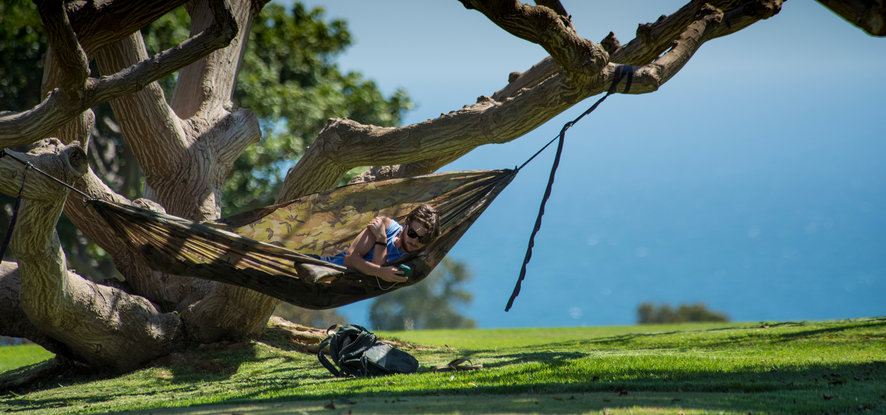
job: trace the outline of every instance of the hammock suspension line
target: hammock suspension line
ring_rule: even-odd
[[[527,266],[531,259],[535,236],[540,229],[546,203],[550,196],[557,168],[558,168],[567,130],[588,114],[592,112],[610,95],[616,92],[617,87],[622,77],[626,77],[624,93],[629,93],[632,82],[634,67],[630,65],[618,65],[609,90],[590,107],[575,119],[564,124],[558,135],[552,139],[515,170],[519,171],[555,141],[559,141],[558,144],[546,187],[538,212],[536,220],[529,239],[526,252],[517,281],[505,308],[506,313],[512,307],[515,299],[520,292],[522,283],[525,277]]]

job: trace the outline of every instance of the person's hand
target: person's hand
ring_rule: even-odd
[[[386,241],[386,235],[384,221],[384,217],[375,217],[368,223],[367,227],[373,235],[376,241]]]
[[[408,279],[408,277],[402,275],[402,270],[395,267],[381,267],[378,277],[388,282],[406,282]]]

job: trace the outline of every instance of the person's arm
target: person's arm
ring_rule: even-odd
[[[382,267],[386,259],[387,243],[386,228],[390,223],[390,219],[385,217],[377,217],[371,221],[363,231],[359,234],[346,253],[343,264],[364,274],[375,276],[389,282],[407,282],[407,277],[400,275],[400,271],[394,267]],[[364,256],[374,249],[372,262],[367,261]]]

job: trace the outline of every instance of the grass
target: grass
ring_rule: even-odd
[[[27,345],[21,345],[13,347],[0,347],[0,373],[5,372],[25,366],[31,365],[52,358],[53,354],[40,347],[32,344]]]
[[[422,346],[404,348],[419,359],[424,369],[464,356],[484,366],[482,370],[441,373],[428,372],[369,379],[335,379],[317,361],[316,356],[298,352],[285,337],[271,333],[256,342],[212,345],[174,355],[155,363],[152,367],[109,379],[51,379],[39,387],[0,396],[0,411],[53,413],[101,413],[121,411],[144,411],[155,414],[174,413],[606,413],[610,414],[649,413],[886,413],[886,317],[842,321],[763,323],[699,324],[673,326],[378,332],[380,336]],[[10,374],[6,352],[2,357],[0,380]]]

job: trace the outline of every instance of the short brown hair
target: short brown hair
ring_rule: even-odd
[[[421,204],[412,210],[407,216],[405,221],[407,225],[413,221],[418,221],[426,227],[428,233],[423,243],[427,243],[435,239],[439,236],[440,232],[439,215],[433,207],[427,204]]]

